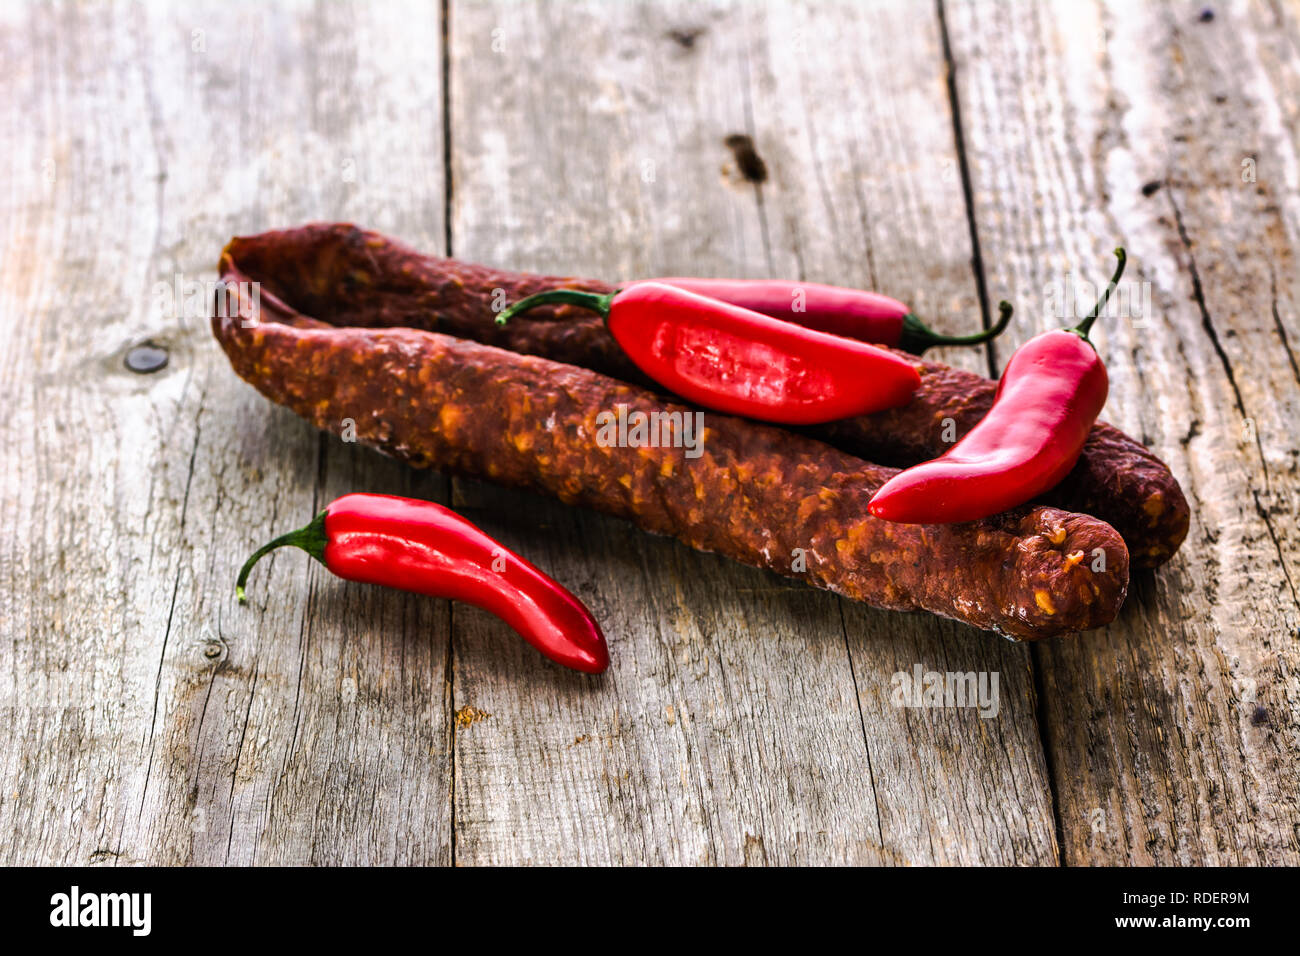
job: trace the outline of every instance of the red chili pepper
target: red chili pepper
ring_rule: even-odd
[[[1087,437],[1107,398],[1109,377],[1087,334],[1121,277],[1127,260],[1123,248],[1114,251],[1119,263],[1105,291],[1086,319],[1073,329],[1056,330],[1036,336],[1012,354],[1000,381],[992,409],[967,435],[943,456],[900,472],[883,485],[872,498],[868,510],[879,519],[908,523],[949,523],[981,519],[1025,503],[1059,483],[1075,465]]]
[[[682,289],[646,281],[604,296],[575,290],[553,290],[530,296],[511,306],[496,319],[501,325],[514,315],[543,303],[566,303],[592,309],[603,316],[610,331],[632,361],[653,380],[678,395],[711,409],[784,424],[812,424],[860,415],[906,403],[921,382],[915,365],[876,346],[802,327]]]
[[[937,333],[925,326],[904,303],[879,293],[793,280],[746,280],[672,277],[645,281],[663,283],[826,333],[899,349],[918,355],[930,347],[979,344],[991,340],[1005,330],[1012,314],[1011,306],[1005,302],[999,303],[1000,318],[990,330],[964,336],[950,336]]]
[[[526,560],[505,548],[456,513],[435,503],[387,495],[349,494],[332,501],[309,525],[280,537],[257,549],[240,570],[236,592],[240,603],[245,601],[244,585],[253,566],[264,554],[287,544],[303,549],[339,577],[468,603],[495,614],[547,657],[569,668],[596,674],[608,668],[609,658],[604,634],[586,607],[573,595]]]

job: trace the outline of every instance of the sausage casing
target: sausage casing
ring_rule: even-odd
[[[625,381],[652,386],[619,349],[599,318],[572,306],[542,307],[519,316],[503,329],[493,322],[494,315],[510,303],[539,291],[562,287],[605,293],[614,287],[595,280],[514,273],[420,253],[382,235],[347,224],[322,224],[234,239],[226,251],[233,265],[249,278],[260,281],[296,309],[338,326],[417,328],[441,332],[596,370]],[[1099,421],[1094,427],[1076,466],[1062,483],[1043,496],[1044,503],[1102,518],[1124,536],[1135,567],[1156,567],[1171,558],[1187,534],[1191,510],[1174,475],[1156,455],[1115,427]],[[989,411],[998,383],[982,376],[908,355],[921,371],[922,385],[907,406],[815,427],[808,433],[855,456],[895,467],[907,467],[942,455]]]
[[[885,609],[928,611],[1023,640],[1094,628],[1112,620],[1124,600],[1128,579],[1128,551],[1115,529],[1095,518],[1044,506],[1027,507],[978,522],[954,525],[901,525],[873,519],[866,508],[871,495],[895,471],[862,461],[805,435],[724,415],[705,413],[697,458],[681,447],[621,447],[598,442],[601,412],[694,414],[696,410],[594,371],[447,335],[406,328],[339,328],[281,305],[277,293],[268,289],[255,316],[251,301],[234,291],[238,309],[218,308],[212,327],[236,372],[270,399],[294,410],[320,428],[341,434],[353,428],[357,439],[409,463],[532,490],[631,520],[648,531],[672,535],[690,546],[768,569]],[[227,261],[222,270],[237,291],[242,277]]]

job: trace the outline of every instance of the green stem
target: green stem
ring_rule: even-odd
[[[618,291],[604,295],[570,289],[556,289],[535,294],[518,301],[503,311],[495,320],[496,324],[503,325],[516,315],[540,305],[553,304],[563,304],[574,305],[595,311],[604,318],[608,316],[611,301]]]
[[[920,355],[928,348],[936,346],[961,345],[975,345],[989,341],[1001,334],[1007,328],[1013,313],[1013,309],[1009,302],[1003,301],[999,303],[999,319],[992,328],[980,332],[962,336],[951,336],[937,333],[927,327],[912,312],[905,315],[903,321],[903,328],[898,347],[913,354]]]
[[[282,546],[294,546],[300,548],[324,565],[324,552],[326,544],[325,521],[326,512],[322,511],[308,525],[280,536],[264,545],[252,554],[241,568],[236,585],[236,595],[240,604],[246,603],[245,585],[252,568],[264,555]]]
[[[1123,247],[1117,247],[1114,252],[1117,258],[1117,264],[1114,272],[1106,288],[1091,311],[1080,324],[1068,330],[1075,332],[1087,341],[1090,329],[1113,292],[1116,288],[1126,266],[1126,253]]]

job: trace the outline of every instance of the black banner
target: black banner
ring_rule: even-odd
[[[336,943],[389,938],[394,931],[433,935],[482,930],[485,943],[498,941],[500,933],[576,930],[591,940],[659,937],[699,943],[701,935],[735,940],[784,928],[815,938],[830,932],[847,933],[863,941],[915,934],[926,943],[1005,939],[1008,933],[1042,932],[1040,939],[1079,942],[1132,939],[1181,943],[1193,935],[1227,945],[1249,942],[1255,929],[1283,930],[1291,918],[1282,908],[1295,899],[1296,869],[995,869],[673,870],[627,869],[601,872],[479,869],[47,869],[4,869],[0,912],[9,928],[52,938],[73,935],[85,943],[110,938],[129,944],[158,940],[193,942],[213,933],[237,933],[253,942]]]

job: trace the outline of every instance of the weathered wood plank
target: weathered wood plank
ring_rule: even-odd
[[[288,553],[259,569],[249,608],[234,605],[232,577],[246,553],[269,535],[304,522],[326,498],[344,489],[446,491],[443,482],[321,440],[308,426],[269,405],[234,378],[201,317],[155,308],[154,283],[212,278],[217,252],[228,236],[316,217],[355,215],[429,246],[443,237],[440,23],[430,4],[248,6],[210,5],[7,6],[0,24],[3,141],[14,165],[2,219],[0,374],[9,411],[0,427],[10,450],[0,500],[7,533],[0,568],[5,737],[0,744],[0,858],[8,863],[445,862],[450,858],[450,769],[443,675],[448,630],[445,605],[338,584]],[[136,376],[122,366],[126,348],[147,338],[168,348],[171,363],[153,376]]]
[[[513,492],[414,472],[316,434],[236,381],[199,318],[155,309],[154,283],[207,278],[225,237],[311,218],[354,218],[436,250],[444,237],[441,26],[431,5],[0,7],[0,135],[13,164],[0,230],[0,369],[8,463],[0,482],[1,673],[0,860],[7,862],[451,862],[465,862],[1051,862],[1057,859],[1047,772],[1055,783],[1065,862],[1296,862],[1297,830],[1296,441],[1300,215],[1297,13],[1283,4],[1220,4],[1207,24],[1196,7],[945,4],[990,298],[1014,292],[1025,334],[1054,323],[1036,307],[1065,272],[1101,273],[1114,241],[1125,242],[1157,308],[1146,327],[1116,322],[1098,336],[1114,380],[1109,416],[1159,449],[1183,478],[1197,510],[1191,540],[1175,564],[1136,581],[1126,614],[1108,631],[1028,651],[932,618],[880,614],[639,533],[628,525]],[[980,314],[937,22],[915,5],[470,4],[452,8],[453,252],[515,267],[627,277],[672,272],[784,275],[878,287],[954,331]],[[337,582],[294,553],[260,566],[247,609],[234,606],[229,581],[248,549],[350,489],[448,499],[590,601],[610,632],[615,667],[603,679],[579,678],[544,663],[496,620],[472,609]],[[890,677],[921,668],[999,674],[999,716],[892,707]],[[124,351],[147,338],[169,349],[170,365],[150,377],[124,370]],[[768,179],[749,183],[725,139],[751,136]],[[1047,762],[1036,728],[1035,662],[1047,735]]]
[[[1158,450],[1180,477],[1193,507],[1192,532],[1175,562],[1137,579],[1122,617],[1105,632],[1040,647],[1046,723],[1067,863],[1295,863],[1300,857],[1300,695],[1297,629],[1297,448],[1294,425],[1300,405],[1295,359],[1300,295],[1297,160],[1294,95],[1298,70],[1295,11],[1264,3],[1215,4],[1213,20],[1200,20],[1200,4],[946,3],[974,185],[975,215],[991,282],[1012,285],[1033,321],[1019,325],[1018,340],[1061,322],[1042,308],[1050,285],[1067,281],[1069,270],[1100,282],[1109,268],[1109,248],[1121,242],[1131,255],[1130,279],[1150,285],[1153,314],[1108,322],[1095,336],[1113,382],[1105,415]],[[1257,182],[1242,181],[1247,158],[1257,164]]]
[[[458,862],[1052,862],[1056,851],[1027,652],[986,635],[926,618],[875,613],[634,531],[622,524],[477,486],[458,486],[457,500],[526,554],[546,546],[544,565],[572,584],[601,613],[612,642],[613,669],[598,680],[556,674],[479,614],[455,614],[454,702],[492,714],[456,732],[456,846]],[[677,273],[795,276],[882,289],[907,299],[948,329],[978,324],[980,317],[937,24],[916,21],[914,5],[699,5],[466,3],[451,11],[453,251],[458,256],[528,269],[626,278]],[[999,672],[1002,710],[994,721],[947,711],[904,711],[890,705],[891,676],[918,663],[926,670]],[[762,184],[747,181],[725,140],[749,135],[768,172]],[[864,52],[888,37],[887,63]]]
[[[551,567],[565,580],[581,580],[612,641],[613,668],[602,680],[546,676],[532,656],[517,674],[504,673],[499,644],[485,644],[467,615],[456,631],[455,697],[494,715],[457,735],[456,812],[458,861],[534,861],[734,863],[812,859],[868,862],[880,859],[873,789],[837,604],[829,595],[778,589],[768,577],[642,534],[619,522],[536,501],[525,512],[550,527],[542,536],[524,529],[520,547],[528,554],[539,540],[570,546]],[[616,275],[652,273],[664,240],[648,237],[667,227],[652,211],[670,193],[694,262],[723,246],[730,261],[750,263],[764,252],[753,187],[720,183],[718,168],[729,157],[721,138],[745,126],[736,97],[719,98],[707,82],[687,94],[704,118],[676,138],[673,98],[704,70],[666,33],[681,21],[628,5],[471,5],[451,10],[454,253],[528,268]],[[497,514],[517,497],[466,485],[457,501]],[[736,86],[739,37],[712,51],[712,70]],[[708,159],[703,181],[683,155],[693,140]],[[719,11],[704,15],[724,38],[736,27]],[[708,225],[717,215],[736,225],[722,236]],[[560,40],[581,57],[551,57]],[[503,55],[485,55],[496,29]],[[537,689],[559,684],[543,698]]]

